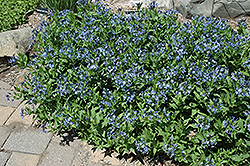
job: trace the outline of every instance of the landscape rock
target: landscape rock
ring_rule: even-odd
[[[250,16],[250,0],[196,0],[155,0],[158,5],[158,9],[164,11],[172,9],[176,9],[186,18],[190,18],[193,16],[198,15],[202,15],[206,17],[213,16],[217,17],[232,18],[237,18],[241,17]],[[142,3],[142,8],[147,8],[152,1],[153,0],[122,0],[114,1],[110,2],[110,0],[108,2],[114,6],[123,8],[136,10],[136,4],[141,2]]]
[[[250,16],[250,0],[200,0],[173,0],[174,2],[173,8],[176,8],[184,17],[189,18],[196,15],[202,15],[206,17],[213,16],[217,17],[230,18],[237,18],[246,16]]]
[[[0,73],[4,71],[5,71],[5,70],[10,68],[10,64],[8,63],[9,57],[6,56],[2,57],[0,55]]]
[[[230,0],[215,0],[214,3],[213,12],[213,16],[219,17],[232,18],[236,18],[246,16],[250,16],[250,0],[234,0],[236,1]]]
[[[17,54],[20,53],[25,54],[28,49],[29,45],[32,42],[30,41],[32,29],[30,28],[22,28],[24,29],[20,29],[8,31],[0,33],[0,57],[9,56],[13,56],[13,54]]]
[[[189,18],[190,18],[195,15],[203,15],[207,17],[212,15],[213,5],[213,0],[174,0],[174,6],[184,17]]]
[[[28,69],[23,69],[23,71],[22,69],[16,78],[14,85],[16,87],[20,87],[20,84],[24,81],[26,81],[26,77],[28,76],[30,72],[29,73]]]

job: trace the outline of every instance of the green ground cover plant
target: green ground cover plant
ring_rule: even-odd
[[[134,14],[127,16],[120,14],[113,14],[102,4],[85,1],[78,1],[77,14],[68,10],[64,10],[50,17],[48,22],[42,22],[42,31],[34,31],[32,44],[39,53],[34,57],[30,59],[25,55],[14,56],[11,62],[31,71],[16,90],[21,93],[16,93],[16,97],[26,101],[30,106],[21,110],[21,116],[34,114],[42,123],[43,129],[49,127],[52,131],[57,130],[63,133],[69,130],[74,130],[85,140],[99,148],[107,148],[112,147],[118,152],[123,153],[130,152],[137,155],[142,154],[152,157],[157,153],[163,153],[172,159],[184,165],[249,165],[250,155],[250,52],[250,37],[246,30],[248,25],[240,19],[237,31],[227,24],[227,20],[210,17],[197,16],[192,19],[192,23],[188,22],[182,24],[177,21],[177,10],[171,10],[164,12],[158,11],[155,7],[156,5],[154,1],[148,9],[139,10]],[[39,45],[33,45],[36,40]]]
[[[52,9],[52,8],[57,11],[61,11],[66,9],[67,10],[71,10],[75,12],[77,11],[77,1],[79,0],[40,0],[40,2],[39,2],[43,7],[48,9]]]
[[[6,31],[8,30],[12,30],[16,25],[20,25],[27,22],[27,14],[32,11],[36,8],[38,4],[38,0],[0,0],[0,32]]]

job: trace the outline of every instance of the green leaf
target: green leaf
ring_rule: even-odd
[[[96,115],[96,121],[98,125],[103,118],[103,116],[101,112],[98,112]]]
[[[201,99],[200,95],[194,90],[193,93],[194,93],[196,98],[200,101]]]
[[[128,140],[129,145],[130,144],[135,144],[133,143],[137,140],[135,138],[131,136]]]
[[[245,154],[242,154],[241,157],[243,160],[246,159],[248,159],[250,157],[249,153]]]
[[[129,150],[134,154],[136,154],[135,150],[133,150],[135,149],[131,147]]]
[[[196,109],[192,109],[191,117],[194,117],[198,112],[199,114],[199,110]]]
[[[242,157],[238,155],[233,155],[232,154],[231,159],[238,162],[242,160]]]
[[[153,154],[155,155],[157,151],[157,148],[153,148]]]
[[[175,103],[177,107],[178,106],[180,105],[180,102],[177,98],[173,97],[172,98]]]
[[[246,140],[245,139],[246,145],[250,147],[250,141]]]

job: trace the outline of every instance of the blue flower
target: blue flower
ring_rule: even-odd
[[[152,143],[148,143],[143,140],[143,139],[142,137],[139,141],[135,141],[136,147],[136,149],[140,152],[144,154],[148,153],[151,148],[150,149],[150,144]]]

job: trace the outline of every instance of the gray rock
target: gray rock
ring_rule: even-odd
[[[200,0],[174,0],[174,8],[176,8],[184,17],[189,18],[196,15],[202,15],[207,17],[211,16],[229,18],[237,18],[245,16],[250,16],[250,0]]]
[[[189,18],[196,15],[202,15],[207,17],[211,16],[229,18],[237,18],[245,16],[250,16],[250,0],[155,0],[158,5],[158,9],[164,11],[176,8],[184,17]],[[114,3],[116,5],[122,4],[124,6],[129,6],[132,8],[136,8],[136,3],[142,2],[143,3],[142,8],[146,7],[153,1],[151,0],[119,0]]]
[[[25,54],[31,42],[30,40],[31,36],[32,29],[30,28],[22,28],[24,29],[20,29],[8,31],[0,33],[0,57],[7,56],[13,56],[13,54],[17,54],[20,53]]]
[[[177,10],[185,17],[187,18],[191,18],[192,16],[197,15],[211,16],[213,7],[213,0],[174,0],[174,5]]]
[[[15,81],[14,86],[19,87],[20,87],[20,84],[24,81],[26,81],[26,77],[28,76],[30,72],[26,69],[23,69],[17,77]]]
[[[9,61],[10,57],[5,56],[3,57],[0,56],[0,73],[10,68],[10,65],[8,61]]]
[[[213,11],[212,15],[217,17],[232,18],[237,18],[245,16],[250,16],[250,0],[234,0],[236,1],[228,0],[215,0],[214,3]]]

